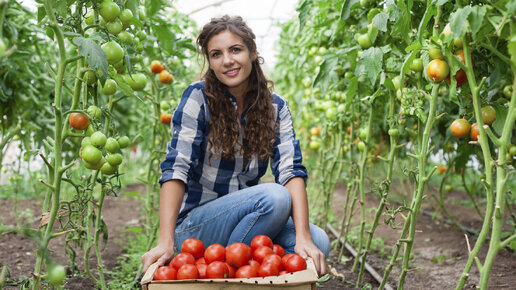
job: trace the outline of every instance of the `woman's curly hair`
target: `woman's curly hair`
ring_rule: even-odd
[[[250,160],[252,155],[257,155],[262,161],[271,156],[274,143],[276,138],[274,109],[272,102],[272,94],[273,82],[266,78],[260,66],[264,59],[259,57],[257,52],[254,34],[240,16],[231,17],[227,15],[219,18],[212,18],[210,22],[204,26],[197,39],[198,51],[204,55],[204,60],[209,62],[208,43],[212,37],[224,31],[228,30],[241,38],[251,54],[257,56],[252,64],[252,70],[248,79],[247,91],[244,97],[247,107],[245,130],[247,141],[247,146],[238,141],[239,129],[235,107],[226,94],[228,88],[218,80],[213,70],[209,68],[203,77],[205,81],[205,91],[207,96],[210,113],[208,145],[208,150],[217,154],[227,160],[234,160],[235,148],[238,143],[239,153],[243,155],[246,161]]]

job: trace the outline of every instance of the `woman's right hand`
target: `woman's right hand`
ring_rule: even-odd
[[[151,264],[157,261],[158,265],[162,266],[169,262],[173,257],[174,253],[174,249],[173,245],[169,244],[162,244],[158,243],[156,247],[153,248],[147,252],[143,255],[142,255],[141,259],[143,266],[143,272],[145,273]]]

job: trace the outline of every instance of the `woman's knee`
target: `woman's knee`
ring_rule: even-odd
[[[310,229],[312,237],[312,239],[315,245],[320,249],[327,258],[329,256],[330,248],[330,241],[328,236],[326,232],[316,225],[310,224]]]
[[[263,186],[262,193],[266,203],[270,206],[276,210],[280,210],[290,214],[291,208],[291,203],[292,203],[290,194],[287,189],[283,186],[279,184],[273,183],[260,184],[260,186]]]

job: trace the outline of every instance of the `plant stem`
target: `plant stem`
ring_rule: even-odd
[[[369,113],[367,131],[367,135],[365,143],[364,149],[361,153],[360,163],[359,168],[359,182],[358,186],[360,194],[360,221],[361,223],[360,228],[359,241],[359,245],[357,249],[357,255],[354,262],[352,269],[354,273],[357,269],[359,262],[362,263],[365,261],[360,261],[364,244],[365,232],[365,190],[364,186],[365,174],[365,167],[367,159],[370,143],[372,132],[372,122],[374,114],[373,105],[373,101],[369,105]]]

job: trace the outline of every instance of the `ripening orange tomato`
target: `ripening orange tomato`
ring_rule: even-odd
[[[164,70],[165,69],[164,67],[159,61],[155,60],[151,62],[150,67],[151,71],[156,74],[157,74]]]
[[[458,138],[462,138],[468,135],[470,131],[471,127],[470,123],[467,120],[463,119],[457,119],[452,122],[451,127],[451,131],[454,136]]]
[[[440,82],[445,79],[448,76],[449,72],[449,66],[447,62],[443,60],[439,59],[434,59],[428,64],[427,69],[427,73],[429,78],[434,82]]]
[[[473,123],[471,126],[470,133],[470,137],[471,135],[472,140],[477,141],[478,141],[479,131],[478,123]]]
[[[166,70],[162,70],[159,74],[159,78],[160,82],[164,84],[168,84],[172,83],[174,79],[172,74],[171,74]]]

